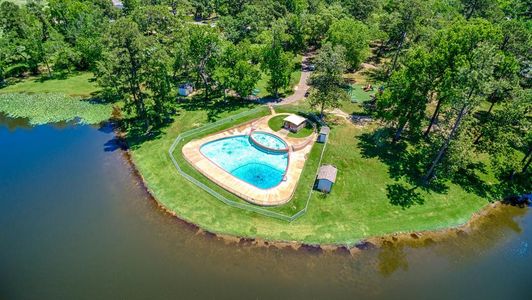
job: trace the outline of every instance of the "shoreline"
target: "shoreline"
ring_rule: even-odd
[[[122,154],[130,166],[132,173],[139,181],[149,197],[164,213],[174,217],[185,225],[191,227],[197,231],[197,234],[202,234],[214,237],[228,244],[241,245],[246,245],[254,247],[275,247],[280,249],[287,248],[294,250],[304,250],[310,252],[347,252],[353,255],[361,251],[379,248],[394,243],[406,242],[409,243],[429,243],[438,242],[477,230],[477,226],[485,222],[489,217],[498,212],[509,204],[498,201],[488,203],[478,211],[473,213],[469,219],[463,224],[451,227],[432,230],[423,230],[407,232],[397,232],[364,238],[357,241],[351,244],[334,243],[330,244],[308,243],[301,241],[270,240],[259,237],[246,237],[226,234],[204,229],[198,224],[179,215],[175,212],[169,209],[155,197],[141,173],[137,168],[124,136],[116,127],[115,136],[125,144],[126,148],[122,150]]]

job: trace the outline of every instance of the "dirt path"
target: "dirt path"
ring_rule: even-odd
[[[260,99],[259,102],[264,104],[273,105],[284,105],[293,103],[305,98],[306,98],[306,94],[309,88],[308,82],[307,82],[310,77],[312,72],[309,68],[310,64],[310,58],[314,55],[310,53],[306,53],[302,58],[302,70],[300,80],[298,84],[294,88],[294,93],[286,97],[277,99],[265,98]]]
[[[295,88],[293,94],[282,99],[275,105],[283,105],[290,104],[302,99],[306,98],[306,94],[309,88],[308,81],[312,72],[313,71],[309,70],[310,60],[309,62],[310,55],[306,54],[302,60],[302,71],[299,83]]]

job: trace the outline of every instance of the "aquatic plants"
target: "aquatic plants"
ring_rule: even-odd
[[[97,124],[110,118],[112,111],[112,104],[103,104],[77,97],[72,97],[61,94],[52,93],[48,94],[35,94],[13,93],[11,94],[0,94],[0,113],[3,113],[10,117],[17,118],[27,118],[32,125],[36,125],[66,121],[75,121],[81,124]]]

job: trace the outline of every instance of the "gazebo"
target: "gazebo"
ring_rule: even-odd
[[[321,166],[318,172],[317,179],[317,185],[316,189],[325,193],[329,193],[331,191],[332,187],[336,180],[337,172],[337,168],[332,165],[325,165]]]
[[[291,114],[284,119],[284,128],[292,132],[297,132],[301,129],[305,127],[307,122],[306,118],[293,114]]]

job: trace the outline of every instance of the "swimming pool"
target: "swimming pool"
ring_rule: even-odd
[[[237,178],[261,189],[267,189],[275,187],[282,181],[288,166],[288,152],[284,151],[269,151],[257,146],[247,135],[240,135],[220,139],[206,143],[200,147],[200,152],[206,157],[220,167]],[[279,138],[273,135],[263,136],[259,134],[258,136],[254,135],[254,139],[265,139],[270,148],[279,150],[288,148],[286,143]],[[277,138],[277,142],[272,140]]]

